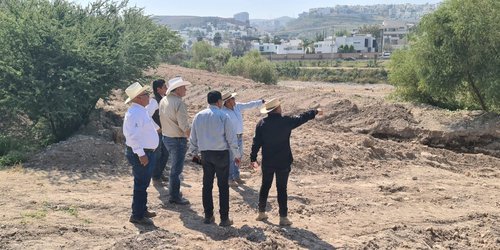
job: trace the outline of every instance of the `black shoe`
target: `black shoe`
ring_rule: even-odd
[[[215,218],[214,216],[210,216],[212,217],[205,218],[203,222],[205,224],[211,224],[215,222]]]
[[[231,226],[233,223],[234,222],[230,219],[226,219],[222,221],[219,223],[219,226],[224,227]]]
[[[169,203],[181,205],[187,205],[191,203],[187,200],[188,199],[182,198],[174,200],[169,200]]]
[[[155,216],[157,215],[155,211],[149,211],[147,210],[144,215],[144,217],[149,218],[157,217]]]
[[[154,225],[153,221],[151,219],[144,217],[140,219],[137,219],[132,216],[131,216],[129,220],[129,222],[136,224],[147,225]]]

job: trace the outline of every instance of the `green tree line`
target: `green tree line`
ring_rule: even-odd
[[[464,108],[500,112],[500,56],[499,52],[500,38],[500,1],[496,0],[447,0],[440,5],[439,9],[423,18],[417,28],[417,32],[410,37],[410,47],[406,49],[397,51],[391,57],[389,81],[396,86],[397,95],[407,100],[417,101],[452,109],[460,109]]]
[[[0,110],[13,115],[26,115],[37,127],[46,127],[49,132],[42,135],[54,142],[66,138],[87,121],[90,113],[99,99],[108,97],[112,89],[125,87],[132,82],[142,78],[144,70],[156,66],[171,54],[180,50],[182,41],[176,34],[164,26],[157,25],[138,8],[126,8],[127,1],[118,3],[110,0],[99,0],[85,7],[63,0],[0,0]]]

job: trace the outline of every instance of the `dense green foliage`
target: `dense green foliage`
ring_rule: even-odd
[[[212,46],[208,43],[204,41],[194,43],[191,52],[191,60],[187,62],[184,66],[200,69],[207,70],[211,72],[217,72],[221,70],[228,61],[231,56],[231,52],[229,50],[221,48],[216,48]]]
[[[423,102],[451,109],[462,108],[480,109],[500,112],[500,56],[498,47],[500,43],[500,1],[494,0],[472,0],[468,1],[448,0],[443,3],[436,12],[424,17],[412,39],[410,48],[394,53],[391,58],[389,81],[396,86],[397,95],[405,99]]]
[[[57,1],[31,0],[27,1],[13,0],[4,0],[0,10],[0,56],[0,96],[1,104],[27,114],[33,121],[37,122],[43,119],[49,123],[55,139],[62,139],[69,135],[85,121],[98,99],[107,97],[112,88],[121,87],[141,77],[144,69],[155,66],[163,58],[180,48],[180,41],[171,31],[164,27],[156,25],[138,9],[124,9],[125,4],[117,4],[110,1],[99,1],[87,8],[81,8],[65,1]]]
[[[61,140],[70,135],[85,122],[99,98],[106,98],[113,88],[122,88],[142,77],[145,69],[155,66],[174,52],[180,50],[181,40],[177,35],[164,26],[157,25],[138,8],[126,8],[126,2],[118,3],[107,0],[98,1],[85,8],[63,0],[1,0],[0,6],[0,108],[2,112],[8,111],[15,115],[26,115],[33,123],[35,127],[46,128],[50,130],[38,134],[46,139],[51,133],[50,140]]]
[[[338,82],[370,83],[376,83],[385,82],[387,79],[387,73],[383,68],[367,69],[359,69],[355,67],[351,68],[338,68],[332,67],[314,68],[302,67],[300,62],[287,62],[285,63],[277,63],[276,68],[280,79],[289,79],[305,81],[309,81]]]
[[[262,82],[266,84],[276,84],[278,80],[276,70],[274,64],[270,62],[266,59],[262,57],[258,51],[251,51],[244,56],[239,58],[231,57],[229,61],[224,68],[223,71],[229,74],[242,76],[253,80],[257,82]]]

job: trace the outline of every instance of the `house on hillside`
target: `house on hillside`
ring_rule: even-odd
[[[356,53],[371,52],[375,52],[377,47],[377,43],[375,38],[370,34],[356,34],[354,35],[349,37],[345,36],[341,37],[336,37],[335,42],[336,47],[337,49],[342,46],[344,47],[347,46],[353,46]]]

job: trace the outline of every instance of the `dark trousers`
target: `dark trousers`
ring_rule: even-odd
[[[145,167],[140,163],[139,158],[132,150],[131,148],[127,147],[126,154],[128,161],[132,166],[133,173],[134,179],[134,185],[132,207],[132,215],[135,219],[139,219],[143,218],[145,213],[147,209],[147,189],[150,183],[151,178],[155,165],[155,153],[151,151],[146,152],[149,162]]]
[[[276,174],[276,183],[277,193],[279,208],[279,215],[282,217],[286,217],[288,212],[287,203],[287,184],[290,171],[290,167],[283,169],[266,168],[262,167],[262,184],[260,189],[259,198],[259,202],[258,206],[259,208],[259,212],[265,212],[267,200],[269,193],[269,191],[272,185],[273,179],[274,174]]]
[[[219,191],[219,203],[221,220],[225,220],[228,219],[229,213],[229,187],[228,183],[229,169],[229,150],[223,151],[202,151],[201,153],[203,169],[203,179],[202,198],[205,216],[207,218],[212,217],[214,209],[212,191],[213,189],[214,175],[217,175],[217,183]]]
[[[160,142],[158,147],[155,152],[156,158],[156,164],[152,177],[154,179],[160,179],[162,176],[165,168],[168,161],[169,155],[165,145],[162,141],[162,135],[163,134],[159,133],[159,140]]]

